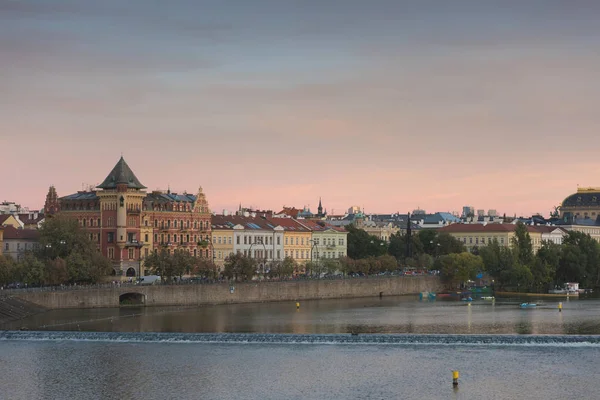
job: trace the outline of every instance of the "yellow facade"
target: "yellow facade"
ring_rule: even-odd
[[[12,215],[8,215],[4,221],[2,223],[3,226],[11,226],[17,229],[19,229],[22,227],[21,226],[16,218]]]
[[[292,257],[298,264],[303,266],[306,262],[310,260],[311,243],[312,235],[311,231],[298,232],[300,231],[292,231],[286,228],[285,227],[284,236],[284,253],[285,257]]]
[[[490,244],[495,240],[502,246],[512,246],[516,225],[510,224],[491,224],[484,226],[477,224],[455,224],[439,229],[439,232],[444,232],[449,234],[456,238],[470,251],[475,248],[479,248]],[[528,232],[530,236],[534,253],[538,251],[542,244],[542,233],[535,231],[535,227],[528,227]]]
[[[223,269],[225,260],[229,255],[234,253],[234,249],[233,238],[234,234],[233,230],[229,229],[220,229],[213,226],[211,239],[214,252],[213,256],[215,264],[222,270]]]

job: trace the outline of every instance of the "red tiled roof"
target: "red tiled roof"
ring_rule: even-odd
[[[278,213],[279,214],[284,214],[289,216],[293,218],[297,218],[298,214],[302,211],[301,209],[297,209],[294,207],[284,207],[283,210]]]
[[[25,213],[21,214],[18,214],[19,219],[23,224],[27,225],[40,223],[39,222],[43,219],[44,219],[44,215],[38,213],[37,218],[30,218],[31,214]]]
[[[4,240],[10,239],[19,240],[39,240],[39,231],[35,229],[18,229],[11,226],[4,226]]]
[[[530,227],[536,231],[542,233],[549,233],[553,232],[557,230],[565,232],[567,232],[564,228],[557,226],[556,226],[537,225],[533,226]]]
[[[334,230],[340,232],[347,232],[344,228],[331,225],[323,221],[307,220],[298,220],[298,222],[313,231],[317,231]]]
[[[466,224],[456,223],[438,229],[438,232],[455,233],[467,233],[506,232],[514,232],[517,226],[516,224],[511,224],[507,223],[497,224]],[[535,233],[541,233],[532,226],[527,226],[528,232]]]
[[[250,216],[248,217],[236,215],[231,215],[227,216],[221,215],[213,215],[211,218],[211,224],[213,229],[227,229],[232,230],[235,225],[241,225],[245,227],[245,229],[256,229],[247,224],[253,224],[264,230],[273,230],[274,226],[272,227],[268,225],[270,223],[264,218],[259,216],[253,217]]]
[[[306,232],[310,232],[310,229],[300,223],[296,220],[292,218],[266,218],[273,226],[281,226],[286,231]]]

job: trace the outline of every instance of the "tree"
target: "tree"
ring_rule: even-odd
[[[94,283],[108,274],[111,269],[111,262],[97,250],[97,244],[91,241],[88,234],[80,228],[76,220],[63,216],[59,214],[50,219],[46,220],[40,229],[40,249],[33,254],[45,267],[41,270],[49,268],[52,273],[36,271],[27,271],[29,267],[40,267],[29,259],[23,265],[26,269],[22,272],[32,280],[41,279],[38,283],[44,283],[44,279],[49,278],[54,284],[58,284],[57,277],[65,278],[64,268],[67,272],[65,282],[79,282]],[[63,260],[55,263],[57,259]]]
[[[464,252],[459,254],[454,253],[442,256],[437,259],[435,264],[435,268],[440,271],[441,279],[451,287],[454,288],[463,283],[475,279],[478,272],[482,271],[484,267],[482,258],[468,252]]]
[[[254,276],[256,272],[256,265],[257,263],[255,259],[238,253],[234,253],[229,255],[225,260],[224,271],[225,276],[236,281],[244,281],[251,280]]]
[[[436,238],[437,246],[437,254],[432,254],[438,256],[456,253],[461,253],[466,251],[464,244],[460,240],[446,232],[439,232]]]
[[[407,246],[408,236],[398,232],[390,236],[390,242],[388,248],[388,252],[393,256],[399,261],[405,264],[407,264],[406,250]],[[412,258],[417,257],[424,252],[422,243],[421,242],[417,235],[411,235],[411,246]]]
[[[0,255],[0,287],[5,285],[16,281],[15,277],[16,271],[16,265],[12,258]]]
[[[545,292],[553,281],[555,280],[556,272],[559,266],[561,254],[561,246],[557,244],[548,241],[544,241],[541,248],[538,251],[530,268],[532,275],[532,282],[531,289],[536,292]]]
[[[513,236],[512,240],[513,248],[516,250],[518,257],[519,262],[523,265],[528,266],[532,263],[533,259],[533,248],[531,238],[528,231],[527,226],[522,223],[523,222],[518,222],[516,226],[514,238]]]
[[[421,229],[416,236],[421,243],[421,247],[425,253],[432,256],[436,256],[437,250],[437,237],[438,235],[435,229]]]
[[[557,281],[561,283],[570,282],[578,282],[583,286],[597,286],[600,282],[600,245],[589,235],[581,232],[571,231],[564,238],[562,249],[562,253],[557,270],[556,277]]]
[[[218,266],[211,260],[205,258],[197,257],[194,261],[191,273],[197,276],[207,279],[213,279],[217,278],[218,274]]]
[[[361,229],[357,228],[352,224],[346,226],[346,230],[348,231],[347,240],[347,249],[348,257],[355,259],[368,258],[366,257],[383,255],[387,253],[387,247],[385,242]]]

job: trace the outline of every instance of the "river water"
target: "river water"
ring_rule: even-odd
[[[39,315],[2,328],[7,330],[0,333],[0,398],[13,399],[331,399],[497,399],[598,398],[600,382],[597,378],[597,364],[600,359],[600,300],[564,300],[563,312],[557,312],[558,299],[542,299],[534,309],[519,309],[519,299],[478,300],[469,305],[458,302],[420,302],[413,296],[369,299],[304,301],[297,310],[294,303],[247,304],[192,308],[134,308],[87,310],[62,310]],[[459,388],[452,387],[452,370],[460,370]]]

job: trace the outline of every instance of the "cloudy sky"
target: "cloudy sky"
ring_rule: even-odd
[[[520,214],[547,212],[580,186],[600,186],[600,114],[597,110],[600,103],[600,2],[580,0],[417,0],[172,0],[168,2],[155,0],[0,0],[0,141],[4,168],[0,198],[36,208],[41,207],[49,185],[54,184],[61,196],[102,181],[122,154],[142,182],[151,189],[195,192],[202,185],[214,210],[235,209],[239,205],[278,209],[285,205],[316,207],[320,195],[329,212],[341,212],[352,205],[364,206],[367,212],[405,212],[419,207],[431,212],[459,210],[463,205]]]

